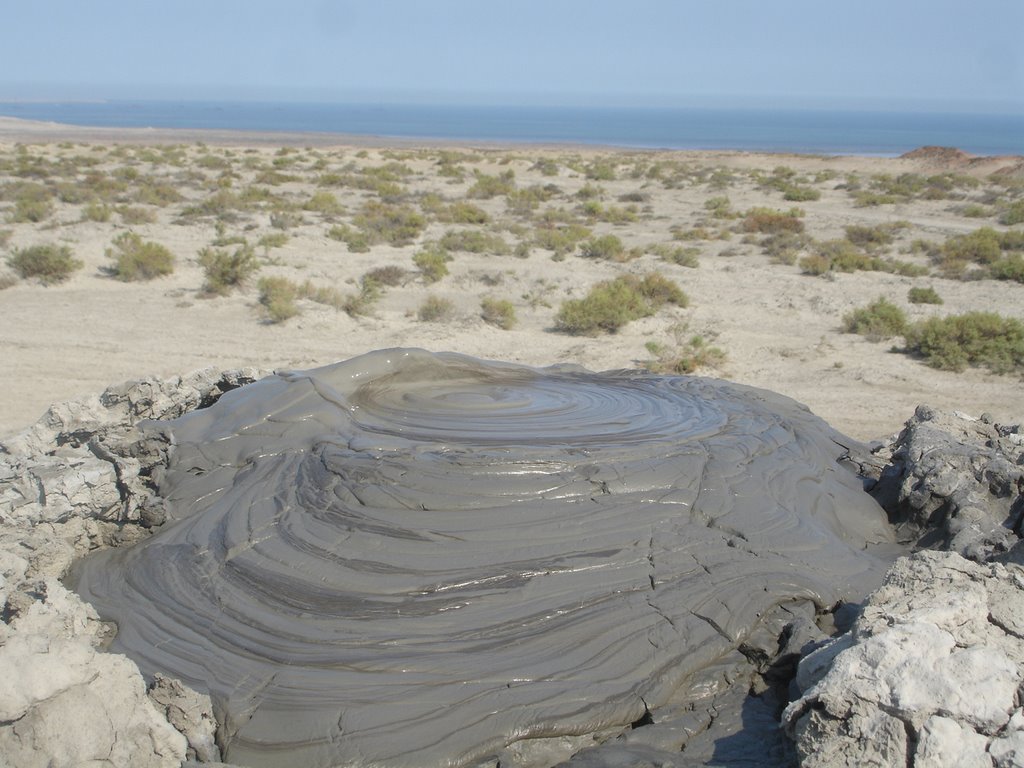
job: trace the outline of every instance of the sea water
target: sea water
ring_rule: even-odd
[[[763,109],[516,106],[196,101],[114,100],[93,102],[32,102],[0,103],[0,116],[99,127],[138,127],[344,134],[409,139],[433,139],[470,142],[586,144],[641,148],[730,150],[895,156],[925,145],[947,146],[982,155],[1024,154],[1024,115],[923,112]]]

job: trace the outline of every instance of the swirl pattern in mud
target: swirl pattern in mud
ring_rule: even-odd
[[[308,372],[278,375],[226,395],[214,406],[168,423],[176,445],[162,485],[170,520],[154,537],[129,549],[104,551],[79,564],[76,589],[119,627],[115,648],[135,658],[146,674],[162,670],[212,694],[224,721],[229,761],[246,765],[467,765],[519,739],[586,733],[628,724],[666,700],[686,677],[735,648],[773,606],[803,599],[825,604],[859,590],[877,567],[864,544],[889,538],[883,514],[853,476],[837,465],[839,437],[803,407],[775,394],[710,380],[564,368],[537,369],[415,350],[387,350]]]

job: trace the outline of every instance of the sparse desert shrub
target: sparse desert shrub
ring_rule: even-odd
[[[952,236],[944,244],[942,249],[944,261],[971,262],[984,264],[996,261],[1001,253],[1001,247],[999,233],[990,227],[984,227],[968,234]]]
[[[123,224],[130,226],[134,226],[143,224],[154,223],[157,219],[156,212],[143,207],[137,206],[120,205],[115,209]]]
[[[594,161],[587,166],[585,170],[585,175],[587,179],[599,181],[611,181],[616,178],[615,165],[608,161]]]
[[[481,300],[481,317],[487,323],[509,331],[516,323],[516,316],[513,304],[509,300],[486,297]]]
[[[630,274],[596,284],[583,299],[573,299],[564,301],[556,315],[556,329],[575,335],[594,335],[600,332],[615,332],[630,321],[652,315],[666,300],[685,306],[687,299],[684,293],[672,283],[659,275],[652,273],[641,280]]]
[[[843,332],[854,333],[864,336],[872,341],[879,341],[903,334],[907,326],[906,316],[902,309],[888,301],[884,297],[880,297],[864,307],[856,309],[844,316],[843,321]]]
[[[363,207],[359,215],[355,217],[353,223],[363,231],[369,243],[386,243],[397,246],[407,245],[415,240],[426,227],[426,219],[410,206],[392,204],[369,200]]]
[[[488,222],[490,218],[486,211],[471,203],[463,201],[458,201],[451,204],[448,208],[446,218],[454,223],[471,224],[483,224]]]
[[[652,303],[655,308],[667,303],[674,304],[680,307],[687,307],[689,303],[689,298],[677,283],[656,272],[648,272],[640,281],[637,287],[641,294]]]
[[[587,258],[622,261],[626,253],[625,246],[617,236],[611,234],[589,239],[580,245],[580,255]]]
[[[47,286],[61,282],[69,278],[72,273],[84,266],[83,262],[73,257],[70,247],[65,245],[42,244],[16,249],[8,259],[8,265],[23,279],[38,279],[40,283]]]
[[[420,270],[426,282],[433,283],[438,281],[448,274],[447,262],[451,261],[452,257],[436,243],[430,243],[413,255],[413,262]]]
[[[588,182],[576,192],[576,197],[581,200],[586,201],[593,201],[603,197],[605,193],[605,189],[598,185],[591,184]]]
[[[467,192],[467,197],[481,199],[488,199],[509,194],[515,189],[514,170],[509,169],[496,176],[491,176],[475,170],[476,181]]]
[[[809,240],[807,236],[801,233],[783,232],[766,236],[760,243],[763,253],[771,258],[773,263],[792,265],[796,263],[800,251],[807,247]]]
[[[930,319],[914,324],[906,330],[904,351],[922,358],[929,366],[945,370],[962,371],[968,366],[984,366],[996,373],[1007,373],[1024,369],[1024,322],[989,312],[972,312],[964,314]]]
[[[1024,223],[1024,200],[1019,200],[1009,204],[1001,214],[999,219],[1000,223],[1009,226]]]
[[[368,314],[372,305],[379,300],[383,293],[380,284],[366,274],[360,280],[359,292],[345,297],[341,307],[351,316],[355,317]]]
[[[362,253],[370,251],[369,239],[365,233],[354,229],[345,225],[338,225],[333,227],[327,232],[327,236],[333,239],[345,242],[349,252],[356,253]]]
[[[268,233],[260,237],[256,245],[262,247],[268,252],[270,249],[283,247],[289,241],[289,235],[284,232],[277,232],[273,233]]]
[[[802,273],[814,276],[821,276],[827,274],[831,268],[831,262],[827,257],[819,253],[812,253],[801,257],[799,261],[799,266]]]
[[[970,218],[984,218],[992,215],[991,211],[983,205],[977,204],[969,204],[960,209],[960,215]]]
[[[789,201],[796,202],[815,201],[820,199],[821,194],[819,190],[809,187],[793,184],[787,184],[782,187],[784,201]]]
[[[933,287],[911,287],[908,292],[908,302],[914,304],[930,304],[939,305],[943,304],[943,300]]]
[[[284,321],[298,314],[300,308],[295,304],[299,291],[299,286],[286,278],[277,276],[261,277],[258,283],[259,295],[259,302],[262,313],[268,322],[276,324]]]
[[[270,212],[270,223],[271,227],[281,230],[287,230],[301,225],[305,222],[302,216],[298,211],[286,210],[278,210]]]
[[[717,366],[724,362],[726,355],[719,347],[709,345],[701,335],[693,335],[684,343],[677,343],[672,346],[650,341],[645,344],[647,351],[655,355],[655,359],[642,362],[643,367],[653,373],[680,375],[690,374],[701,368]]]
[[[5,273],[0,273],[0,291],[14,286],[18,281],[17,277],[11,274]]]
[[[745,215],[740,225],[742,231],[769,234],[784,232],[803,232],[804,224],[800,217],[804,214],[799,208],[794,208],[787,211],[782,211],[766,208],[751,208]]]
[[[710,212],[714,218],[730,218],[734,215],[731,209],[731,203],[729,197],[725,196],[714,196],[704,201],[704,208]]]
[[[335,196],[330,192],[322,190],[313,193],[309,199],[302,206],[304,210],[320,214],[326,216],[334,216],[342,213],[344,209]]]
[[[40,199],[28,197],[23,197],[15,200],[15,206],[9,214],[9,220],[13,223],[23,223],[27,222],[36,223],[41,222],[48,218],[54,211],[53,203],[48,199]]]
[[[553,251],[556,256],[565,256],[572,252],[581,241],[591,236],[591,229],[579,224],[556,225],[539,226],[534,233],[534,244],[538,247]]]
[[[699,258],[700,250],[695,247],[674,246],[667,243],[658,243],[648,247],[647,252],[651,253],[658,256],[665,261],[680,266],[695,268],[699,267]]]
[[[408,276],[408,271],[396,265],[387,265],[381,267],[375,268],[366,273],[365,277],[382,286],[394,287],[402,284]]]
[[[423,302],[418,309],[417,316],[420,321],[435,322],[443,322],[449,320],[454,313],[454,303],[449,299],[433,295],[429,295]]]
[[[990,269],[991,276],[996,279],[1007,280],[1012,280],[1017,282],[1024,283],[1024,257],[1019,253],[1014,253],[1002,258],[991,264]]]
[[[148,280],[173,273],[175,259],[172,253],[164,246],[158,243],[144,240],[135,232],[123,232],[112,241],[112,246],[106,250],[106,256],[114,261],[110,269],[112,276],[121,281],[133,281]]]
[[[461,251],[475,253],[490,253],[496,255],[508,254],[510,250],[508,243],[498,235],[478,230],[450,230],[443,235],[440,241],[441,248],[448,251]]]
[[[204,270],[205,278],[204,291],[210,294],[225,295],[235,288],[241,287],[260,267],[253,245],[246,244],[240,246],[232,252],[225,250],[209,247],[201,249],[197,257]]]
[[[8,245],[13,234],[13,230],[9,229],[0,230],[0,248],[6,248]]]
[[[846,239],[856,245],[868,249],[874,249],[884,247],[892,244],[895,229],[888,225],[869,226],[865,225],[849,225],[845,227]]]
[[[108,204],[97,202],[91,202],[83,207],[82,214],[82,220],[103,223],[110,221],[113,211]]]

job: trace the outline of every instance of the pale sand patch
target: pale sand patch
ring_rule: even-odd
[[[157,222],[130,227],[145,238],[165,244],[179,259],[174,275],[146,283],[120,283],[104,275],[105,249],[124,224],[80,222],[82,205],[61,203],[53,217],[42,223],[4,223],[9,202],[0,202],[0,230],[13,229],[8,250],[40,242],[67,242],[86,266],[65,283],[47,288],[25,281],[0,292],[0,435],[26,427],[52,402],[102,390],[111,383],[147,375],[172,375],[203,367],[308,368],[384,347],[417,346],[541,366],[572,361],[592,369],[633,368],[649,357],[646,341],[670,342],[679,323],[688,325],[683,337],[700,333],[728,353],[720,369],[700,372],[778,391],[808,405],[813,411],[855,438],[872,439],[897,431],[919,402],[1016,423],[1024,419],[1024,389],[1019,376],[996,376],[981,370],[943,373],[863,338],[839,332],[843,314],[881,295],[905,307],[912,318],[985,309],[1024,319],[1024,284],[988,280],[968,282],[864,272],[836,275],[834,280],[803,276],[797,267],[776,264],[736,233],[730,241],[672,242],[671,225],[729,227],[736,222],[711,220],[702,205],[708,197],[725,194],[738,211],[757,205],[788,208],[779,191],[760,189],[747,171],[785,165],[807,175],[830,168],[840,176],[814,185],[822,199],[801,204],[809,234],[818,239],[840,237],[846,224],[910,221],[891,255],[906,260],[897,247],[918,238],[938,241],[994,222],[961,216],[962,201],[930,200],[868,208],[854,208],[847,191],[835,189],[846,173],[937,172],[924,161],[850,157],[826,158],[739,153],[610,151],[581,148],[477,148],[458,183],[437,174],[437,145],[395,144],[414,174],[403,182],[412,193],[434,192],[462,200],[476,170],[493,175],[512,168],[518,187],[556,183],[563,195],[544,206],[571,208],[580,203],[572,195],[588,181],[561,161],[567,157],[651,164],[664,160],[699,167],[732,169],[737,177],[723,190],[704,184],[674,186],[621,172],[615,180],[592,182],[604,188],[603,205],[625,206],[617,196],[640,190],[645,196],[638,221],[624,225],[592,224],[595,234],[615,233],[629,246],[667,243],[700,248],[699,269],[670,265],[651,253],[623,264],[589,260],[573,255],[560,262],[538,248],[527,258],[455,253],[448,277],[429,287],[412,274],[404,285],[389,289],[367,318],[304,301],[302,315],[276,326],[258,321],[255,287],[217,299],[197,295],[204,279],[195,254],[217,237],[210,219],[186,225],[174,223],[185,202],[157,210]],[[16,142],[83,142],[71,145],[43,144],[30,150],[51,159],[93,153],[96,140],[138,145],[198,140],[232,153],[236,191],[252,183],[253,171],[242,164],[247,157],[271,166],[277,146],[316,146],[330,170],[390,162],[376,141],[335,146],[319,136],[253,136],[220,132],[158,132],[35,126],[0,118],[0,153],[10,158]],[[680,282],[693,301],[688,309],[670,308],[612,334],[593,338],[569,336],[552,330],[558,305],[567,297],[581,297],[593,283],[626,272],[638,274],[655,269]],[[360,255],[325,234],[333,224],[308,211],[284,247],[269,251],[272,262],[261,271],[352,292],[357,278],[370,268],[393,263],[411,270],[416,246],[377,246]],[[511,332],[493,328],[479,318],[479,302],[486,295],[513,301],[519,321]],[[457,315],[448,323],[417,322],[415,310],[429,293],[452,299]],[[132,160],[139,173],[164,173],[193,203],[211,192],[180,179],[187,168],[157,168]],[[300,179],[272,189],[301,201],[316,191],[316,169],[303,168]],[[273,230],[264,211],[226,228],[253,241]],[[370,192],[331,187],[347,211],[334,223],[348,223]],[[906,304],[909,286],[934,286],[946,301],[939,307]],[[503,198],[473,201],[499,222],[516,223]],[[981,177],[1002,166],[995,160],[955,170]],[[540,157],[559,160],[558,176],[544,176],[533,164]],[[460,226],[434,221],[417,244]],[[201,170],[201,183],[212,185],[219,171]],[[114,158],[102,166],[108,173],[122,161]],[[186,149],[192,168],[200,149]],[[0,172],[0,184],[13,180],[8,172]],[[511,245],[520,236],[501,231]]]

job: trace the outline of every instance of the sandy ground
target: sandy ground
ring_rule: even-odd
[[[760,236],[743,237],[739,218],[715,219],[704,206],[709,197],[728,196],[733,211],[801,206],[808,235],[820,241],[844,236],[844,225],[908,222],[883,254],[927,266],[928,256],[908,253],[913,240],[937,241],[987,225],[1002,230],[994,218],[965,217],[964,206],[973,203],[994,213],[1008,193],[988,175],[1019,160],[838,158],[699,152],[647,152],[558,147],[469,147],[361,141],[333,137],[84,129],[0,119],[0,281],[11,272],[1,265],[15,250],[39,243],[67,244],[85,265],[64,283],[48,286],[23,279],[0,291],[0,436],[27,427],[54,401],[101,390],[111,383],[146,375],[172,375],[203,367],[308,368],[388,346],[416,346],[542,366],[570,361],[597,370],[641,366],[652,357],[647,342],[670,347],[698,334],[726,352],[725,361],[698,373],[776,390],[798,400],[844,432],[864,440],[897,432],[919,402],[1014,423],[1024,420],[1022,377],[971,369],[961,373],[939,371],[889,349],[900,339],[877,343],[841,331],[842,315],[882,295],[905,309],[911,319],[985,309],[1024,320],[1024,284],[991,280],[964,281],[864,271],[812,278],[795,265],[775,263],[761,251]],[[360,275],[379,266],[396,265],[409,271],[402,284],[389,288],[363,317],[301,299],[301,314],[277,325],[261,320],[255,281],[227,296],[206,297],[197,253],[220,238],[245,237],[251,242],[283,230],[289,237],[282,247],[256,249],[263,262],[260,273],[353,293]],[[527,257],[453,252],[449,275],[430,286],[413,266],[412,255],[450,230],[477,229],[500,234],[511,247],[529,240],[543,211],[563,209],[598,235],[616,234],[628,248],[661,245],[697,248],[697,268],[677,266],[650,252],[623,262],[582,258],[577,252],[557,261],[548,250],[533,246]],[[594,283],[625,273],[640,275],[656,270],[678,282],[692,299],[688,308],[667,308],[609,335],[573,336],[554,330],[556,312],[565,299],[582,297]],[[423,212],[428,224],[408,245],[379,244],[359,254],[326,233],[336,225],[351,225],[367,201],[380,200],[379,193],[353,182],[388,162],[401,165],[394,201]],[[948,172],[978,178],[978,186],[958,186],[946,197],[857,208],[844,184],[854,173],[866,187],[875,174]],[[524,214],[504,196],[467,200],[487,212],[490,222],[478,226],[440,221],[423,200],[444,204],[466,200],[479,172],[492,177],[512,170],[516,189],[554,184],[550,198]],[[119,282],[105,273],[112,238],[129,229],[168,248],[177,256],[174,274],[146,282]],[[264,187],[285,200],[302,223],[276,229],[266,204],[220,217],[181,217],[184,210],[224,188],[236,193]],[[56,190],[52,213],[39,221],[15,221],[16,185],[28,182]],[[778,166],[790,167],[802,184],[821,191],[819,200],[791,204],[762,182]],[[577,193],[589,183],[604,209],[635,207],[635,221],[619,224],[587,218]],[[509,331],[484,323],[479,314],[484,296],[511,300],[519,322]],[[164,206],[133,202],[140,178],[161,181],[185,198]],[[72,189],[99,189],[114,212],[106,222],[83,220],[84,199]],[[444,322],[419,321],[416,310],[429,294],[452,300],[455,314]],[[906,293],[911,286],[934,287],[945,301],[941,306],[909,304]],[[301,209],[313,193],[327,190],[341,205],[333,214]],[[121,204],[148,210],[153,221],[128,225],[116,211]],[[716,239],[677,241],[673,233],[702,226]],[[590,179],[596,163],[614,166],[614,179]],[[342,185],[320,186],[324,173],[347,177]],[[124,182],[118,191],[102,191],[102,179]],[[288,177],[267,182],[269,170]]]

